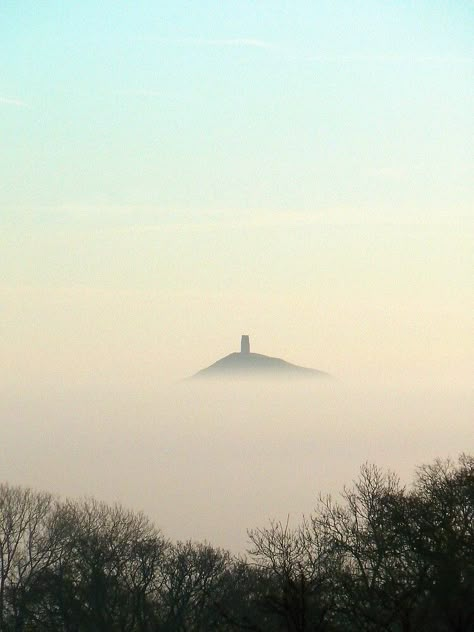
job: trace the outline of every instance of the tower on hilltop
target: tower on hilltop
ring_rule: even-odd
[[[241,353],[244,354],[249,354],[250,352],[250,348],[249,335],[242,335],[241,340]]]
[[[328,377],[328,373],[292,364],[280,358],[265,355],[250,351],[250,344],[249,335],[242,335],[240,352],[234,351],[195,374],[192,378],[230,378],[234,379],[250,377],[270,378],[271,377],[287,379],[291,377]]]

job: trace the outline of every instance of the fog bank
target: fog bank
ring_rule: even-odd
[[[239,381],[162,384],[154,390],[85,388],[65,391],[51,388],[40,393],[3,392],[0,407],[2,429],[0,479],[73,497],[91,495],[109,502],[118,501],[131,508],[145,511],[170,538],[204,540],[242,552],[247,544],[246,528],[264,525],[269,518],[286,519],[287,514],[296,521],[314,508],[318,493],[337,492],[356,477],[360,465],[366,460],[396,471],[408,482],[416,466],[438,457],[454,456],[473,449],[472,413],[474,406],[472,389],[466,385],[414,383],[369,385],[336,380],[292,382]]]

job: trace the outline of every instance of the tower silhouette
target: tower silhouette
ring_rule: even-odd
[[[250,352],[250,348],[249,335],[242,335],[241,340],[241,353],[244,354],[249,354]]]

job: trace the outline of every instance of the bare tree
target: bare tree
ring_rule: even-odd
[[[333,603],[330,589],[333,558],[325,540],[321,537],[320,533],[312,528],[312,524],[305,521],[295,529],[290,528],[287,520],[286,524],[279,522],[271,522],[270,527],[248,531],[252,546],[249,552],[253,564],[262,571],[267,572],[267,590],[261,597],[263,607],[276,615],[279,625],[290,632],[304,632],[308,630],[327,630]]]
[[[411,514],[411,523],[417,527],[405,534],[418,560],[422,560],[428,569],[428,580],[426,584],[426,610],[430,615],[430,620],[452,632],[470,631],[474,629],[474,458],[466,455],[461,455],[457,464],[449,460],[437,460],[432,464],[418,468],[414,489],[409,498]],[[410,522],[405,521],[400,525],[405,528]]]
[[[474,631],[474,458],[462,455],[457,463],[439,460],[419,468],[412,489],[403,488],[395,475],[364,464],[356,481],[336,500],[330,497],[321,498],[316,511],[295,528],[279,521],[249,532],[251,547],[246,558],[234,558],[226,551],[194,542],[170,544],[144,515],[92,500],[58,502],[52,495],[0,484],[0,632],[229,632],[238,630],[252,632],[470,632]]]
[[[150,613],[148,599],[156,589],[161,563],[168,543],[143,514],[127,511],[118,505],[110,506],[90,499],[79,503],[67,502],[63,505],[61,531],[63,539],[63,556],[58,567],[58,575],[61,579],[58,589],[59,602],[63,611],[61,616],[72,625],[73,621],[82,621],[85,630],[147,630]]]
[[[394,511],[404,507],[405,490],[401,487],[397,476],[390,472],[386,473],[374,466],[364,465],[361,469],[359,478],[351,488],[345,488],[342,497],[342,502],[336,502],[330,497],[322,498],[317,511],[312,517],[313,528],[332,542],[333,549],[340,559],[341,571],[338,575],[339,608],[348,625],[352,622],[361,630],[391,631],[395,629],[409,630],[413,611],[416,606],[421,584],[427,569],[413,564],[414,557],[394,517]]]
[[[229,553],[205,544],[188,542],[179,542],[169,549],[165,575],[165,580],[160,597],[160,602],[164,615],[164,629],[179,632],[203,632],[217,628],[220,612],[218,605],[225,586],[226,574],[231,562],[231,557]]]
[[[50,527],[57,505],[51,494],[34,492],[31,490],[0,484],[0,631],[10,628],[22,631],[29,601],[35,598],[32,594],[36,578],[48,568],[52,566],[57,558],[58,548],[50,537]]]

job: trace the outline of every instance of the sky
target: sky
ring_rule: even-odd
[[[0,471],[2,477],[78,494],[91,490],[77,484],[78,468],[62,488],[56,475],[33,457],[20,469],[17,452],[23,421],[38,440],[57,428],[71,463],[80,456],[66,450],[69,415],[89,428],[100,401],[109,420],[118,396],[133,419],[133,402],[146,394],[148,404],[138,406],[141,425],[153,410],[162,410],[163,423],[178,424],[189,411],[175,390],[176,382],[238,348],[241,334],[249,334],[253,350],[332,373],[342,383],[400,385],[423,392],[413,410],[428,406],[425,431],[438,419],[426,386],[447,398],[438,408],[448,418],[460,413],[452,389],[469,389],[473,367],[474,49],[474,6],[471,0],[400,2],[358,1],[182,1],[3,0],[0,4],[0,386],[11,470]],[[55,419],[52,427],[34,427],[34,411],[41,420]],[[126,433],[132,420],[123,414],[119,432]],[[168,402],[154,409],[153,396]],[[206,398],[205,411],[219,417]],[[366,458],[362,448],[350,465]]]
[[[40,379],[88,381],[88,371],[112,374],[143,364],[157,376],[179,378],[238,346],[240,333],[250,333],[256,349],[337,373],[384,372],[467,370],[472,280],[472,213],[474,198],[474,14],[472,2],[159,2],[7,2],[0,7],[1,257],[4,330],[7,338],[8,380]]]

